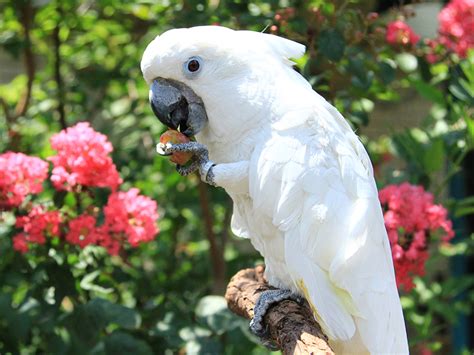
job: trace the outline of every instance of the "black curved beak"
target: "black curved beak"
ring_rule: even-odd
[[[195,94],[193,90],[183,83],[169,79],[156,78],[153,82],[150,88],[150,101],[152,109],[155,114],[160,121],[167,126],[173,129],[178,129],[184,134],[189,137],[194,135],[203,129],[207,121],[207,116],[203,102],[200,97]]]

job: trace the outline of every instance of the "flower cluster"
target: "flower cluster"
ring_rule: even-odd
[[[58,189],[71,191],[75,185],[117,188],[122,181],[110,156],[113,149],[106,136],[93,130],[87,122],[80,122],[74,126],[63,131],[51,137],[51,145],[53,149],[57,150],[57,155],[49,158],[52,162],[54,166],[52,173],[51,179],[54,185]]]
[[[443,242],[448,242],[454,235],[451,222],[448,218],[446,209],[440,205],[433,204],[433,195],[425,191],[422,186],[417,186],[404,183],[400,185],[390,185],[379,191],[379,196],[384,212],[384,220],[391,246],[396,276],[397,285],[408,291],[414,287],[412,279],[414,275],[424,275],[424,267],[429,255],[428,249],[429,243],[437,233]]]
[[[94,216],[87,214],[83,214],[75,218],[70,221],[68,227],[69,230],[65,238],[69,243],[77,245],[84,249],[87,245],[96,244],[99,240],[100,231],[96,226],[96,219]]]
[[[414,32],[410,26],[401,20],[397,20],[392,22],[387,25],[386,34],[386,42],[392,45],[400,45],[402,46],[415,45],[418,41],[420,37]]]
[[[146,196],[140,195],[138,189],[134,188],[126,192],[115,192],[110,195],[107,204],[104,209],[105,221],[102,226],[96,226],[96,219],[93,215],[84,214],[70,221],[68,227],[69,231],[66,235],[66,240],[71,243],[83,247],[93,244],[103,246],[112,255],[117,255],[124,244],[126,242],[133,247],[137,247],[141,243],[152,241],[158,232],[156,225],[158,217],[156,202]]]
[[[466,56],[468,49],[474,47],[474,0],[452,0],[449,4],[445,6],[438,16],[439,22],[439,42],[444,45],[449,49],[453,51],[463,58]]]
[[[155,222],[158,218],[156,202],[145,196],[141,196],[138,189],[134,188],[126,192],[119,192],[111,194],[104,209],[105,217],[105,225],[109,234],[124,235],[127,239],[131,246],[138,246],[139,243],[153,240],[154,237],[158,231]]]
[[[49,159],[54,166],[50,180],[56,189],[71,191],[78,200],[82,199],[81,194],[88,194],[89,198],[94,196],[89,187],[107,187],[113,190],[104,209],[105,220],[102,226],[97,226],[97,216],[100,209],[89,202],[89,206],[84,206],[76,213],[81,213],[82,208],[87,211],[73,218],[70,216],[71,212],[62,215],[59,210],[49,211],[43,206],[32,204],[22,207],[28,210],[16,218],[16,227],[20,230],[13,238],[13,249],[26,254],[32,244],[46,244],[47,238],[57,237],[66,242],[84,248],[89,245],[98,245],[104,247],[112,255],[117,255],[126,243],[136,248],[139,244],[153,240],[158,232],[156,224],[158,217],[156,202],[140,193],[135,187],[126,192],[116,191],[122,181],[110,156],[113,148],[106,136],[93,130],[87,122],[82,122],[51,137],[51,145],[58,153]],[[48,175],[48,163],[38,158],[30,157],[20,153],[5,153],[0,156],[0,209],[18,207],[29,194],[41,192],[43,183]]]
[[[42,192],[42,184],[47,177],[48,171],[48,164],[39,158],[31,157],[21,153],[8,152],[0,155],[0,210],[4,209],[8,209],[19,206],[24,200],[27,195]]]
[[[27,252],[29,249],[29,244],[44,244],[46,241],[46,236],[54,237],[60,235],[61,214],[57,211],[47,211],[43,206],[37,205],[32,208],[28,215],[24,216],[20,216],[16,218],[16,227],[22,229],[22,232],[13,237],[13,245],[14,249],[23,253]]]
[[[426,39],[424,40],[426,56],[425,57],[428,63],[433,64],[439,61],[445,51],[443,46],[442,45],[439,41],[440,40],[430,39]]]

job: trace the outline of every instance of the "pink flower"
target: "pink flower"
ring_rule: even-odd
[[[433,195],[425,191],[422,186],[417,186],[404,183],[400,185],[390,185],[379,191],[379,196],[384,212],[384,219],[391,247],[396,276],[397,285],[408,291],[414,287],[412,279],[414,275],[424,275],[425,271],[424,266],[429,256],[428,251],[428,237],[439,233],[443,242],[448,242],[454,235],[451,222],[448,218],[447,210],[443,206],[434,204]]]
[[[422,343],[417,346],[418,350],[418,353],[421,355],[432,355],[433,353],[433,352],[427,345]]]
[[[13,237],[13,246],[14,250],[21,252],[22,254],[26,253],[29,249],[29,247],[27,241],[27,236],[23,233],[19,233]]]
[[[34,206],[27,216],[20,216],[16,218],[16,227],[23,229],[23,232],[14,237],[14,248],[23,252],[29,249],[23,245],[27,242],[35,244],[45,244],[47,236],[59,236],[60,232],[61,215],[60,215],[59,211],[45,211],[42,206]]]
[[[433,64],[439,61],[443,57],[445,53],[445,49],[444,46],[440,44],[438,40],[429,39],[425,39],[424,42],[426,46],[425,47],[425,57],[428,62],[428,63]]]
[[[376,12],[371,12],[367,14],[366,19],[370,22],[372,22],[378,19],[379,18],[379,14]]]
[[[72,244],[78,245],[82,248],[85,248],[87,245],[94,244],[99,240],[99,233],[96,227],[96,221],[95,217],[87,214],[83,214],[69,222],[69,231],[66,235],[65,239]]]
[[[140,195],[138,189],[134,188],[126,192],[118,192],[112,193],[109,197],[108,202],[104,209],[105,221],[104,225],[109,235],[103,239],[101,244],[107,247],[109,251],[118,249],[114,240],[121,236],[125,237],[133,248],[141,243],[153,240],[158,232],[156,225],[158,217],[156,202],[146,196]]]
[[[48,171],[48,163],[39,158],[31,157],[21,153],[8,152],[0,155],[0,210],[19,206],[24,200],[27,195],[42,192],[42,184],[47,177]]]
[[[112,160],[109,155],[113,149],[106,136],[95,131],[91,128],[88,122],[81,122],[51,137],[51,144],[53,149],[57,150],[57,155],[49,158],[54,164],[51,179],[56,189],[61,190],[70,190],[77,185],[116,188],[122,181]]]
[[[391,22],[387,25],[386,36],[386,40],[388,44],[395,45],[400,45],[404,46],[411,45],[415,45],[418,41],[420,37],[414,33],[410,26],[409,26],[404,22],[400,20]]]
[[[101,226],[97,231],[97,243],[106,249],[110,255],[119,255],[123,242],[123,233],[109,233],[107,226]]]
[[[448,48],[456,53],[463,58],[466,56],[468,49],[474,48],[474,0],[452,0],[443,9],[438,16],[439,22],[439,41]]]

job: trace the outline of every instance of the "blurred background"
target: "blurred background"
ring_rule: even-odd
[[[351,0],[269,0],[265,1],[189,0],[2,0],[0,4],[0,152],[15,151],[45,159],[54,154],[48,139],[54,134],[81,121],[88,121],[95,130],[106,135],[114,147],[112,157],[124,182],[121,189],[135,187],[158,203],[159,232],[154,240],[112,256],[98,246],[59,248],[54,242],[21,254],[13,249],[11,238],[16,232],[14,210],[0,212],[0,352],[4,354],[123,354],[268,354],[248,332],[248,321],[229,313],[223,296],[229,278],[239,270],[263,262],[247,241],[234,237],[228,228],[233,206],[223,190],[203,185],[196,176],[179,177],[172,164],[155,153],[155,145],[165,129],[154,116],[148,104],[148,88],[138,68],[145,46],[157,35],[170,28],[208,24],[275,33],[307,45],[307,54],[295,65],[319,93],[335,105],[351,123],[371,154],[379,187],[406,182],[421,186],[434,195],[434,200],[449,209],[456,235],[448,246],[430,239],[426,275],[413,275],[414,288],[400,290],[413,354],[471,354],[474,348],[472,307],[474,300],[473,248],[474,178],[474,117],[474,75],[473,32],[474,4],[471,0],[451,1],[457,4],[441,31],[439,14],[450,2]],[[52,201],[50,205],[73,210],[77,202],[71,194],[57,192],[48,182],[38,200]],[[98,189],[88,204],[99,207],[107,202],[108,190]],[[457,22],[472,26],[463,33],[447,33]],[[399,21],[406,25],[394,30],[387,25]]]

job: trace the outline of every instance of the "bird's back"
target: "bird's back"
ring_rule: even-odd
[[[249,180],[250,191],[245,211],[237,212],[234,222],[235,229],[244,230],[265,258],[269,282],[278,287],[292,289],[305,296],[311,304],[316,318],[338,349],[364,349],[372,353],[408,353],[405,325],[395,281],[390,248],[369,158],[362,144],[336,109],[314,93],[314,106],[288,112],[272,124],[272,129],[256,147],[250,163]]]

